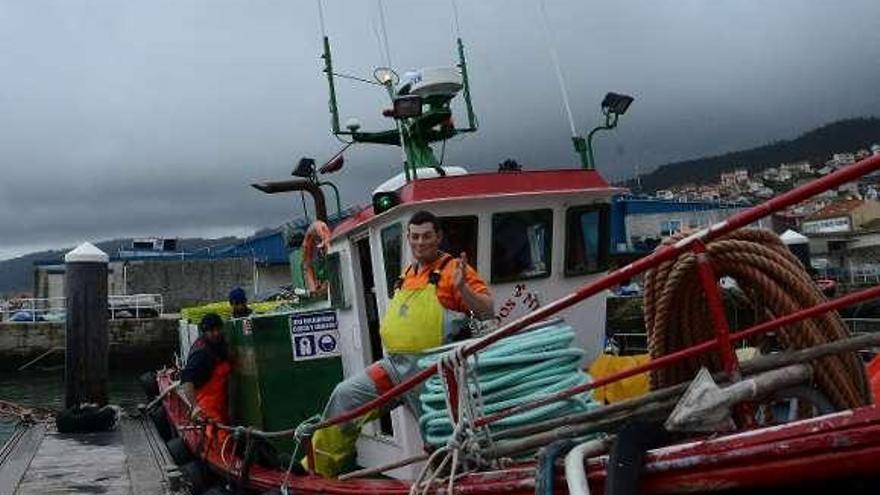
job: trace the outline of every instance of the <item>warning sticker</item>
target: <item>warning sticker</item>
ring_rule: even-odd
[[[290,316],[290,332],[294,361],[300,361],[333,357],[341,354],[339,347],[338,321],[335,311],[321,311],[319,312],[301,313]]]

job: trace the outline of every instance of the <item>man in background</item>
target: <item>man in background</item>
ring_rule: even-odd
[[[228,299],[232,312],[232,318],[240,318],[249,316],[253,311],[247,306],[247,297],[245,292],[241,287],[236,287],[230,291]]]

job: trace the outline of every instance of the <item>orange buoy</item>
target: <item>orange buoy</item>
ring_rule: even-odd
[[[330,229],[326,223],[317,219],[308,228],[305,234],[302,245],[303,252],[302,259],[302,267],[307,290],[311,293],[322,292],[326,289],[326,281],[319,281],[314,268],[314,261],[319,252],[323,255],[329,249],[331,233]]]

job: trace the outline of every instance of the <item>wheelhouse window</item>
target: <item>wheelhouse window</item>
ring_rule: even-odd
[[[385,275],[387,291],[390,298],[393,294],[395,289],[395,285],[401,273],[402,267],[402,227],[400,223],[397,223],[382,229],[380,233],[382,247],[383,263]]]
[[[348,307],[344,292],[341,259],[340,252],[334,252],[327,255],[326,262],[328,278],[329,294],[331,306],[335,308],[346,308]]]
[[[608,205],[586,205],[569,208],[566,213],[565,276],[575,276],[603,271],[608,268],[610,235],[610,209]]]
[[[475,268],[477,267],[477,257],[478,221],[477,216],[454,216],[452,217],[440,217],[441,226],[443,233],[443,239],[441,243],[440,249],[445,252],[457,257],[463,252],[467,254],[468,263]]]
[[[550,276],[551,270],[552,223],[553,217],[551,209],[542,209],[494,214],[492,218],[492,255],[491,278],[493,283],[509,282]]]

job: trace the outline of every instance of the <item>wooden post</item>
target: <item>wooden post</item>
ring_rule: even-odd
[[[108,255],[89,243],[84,243],[65,256],[66,269],[65,278],[66,313],[65,407],[69,408],[86,403],[94,403],[104,407],[108,401],[107,386],[108,368]]]

